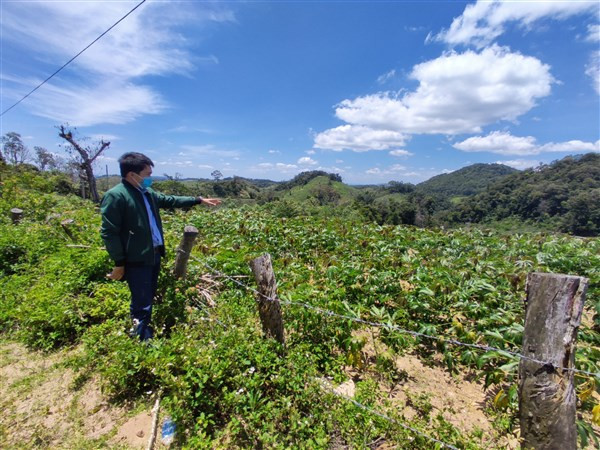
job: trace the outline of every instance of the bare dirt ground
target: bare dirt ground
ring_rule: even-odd
[[[482,379],[476,380],[473,373],[462,373],[451,375],[446,369],[439,355],[434,356],[432,364],[424,364],[423,360],[414,354],[393,355],[394,369],[401,375],[400,379],[394,382],[382,378],[380,370],[373,370],[377,354],[382,354],[388,350],[385,345],[376,339],[374,344],[373,336],[368,331],[355,331],[354,337],[366,341],[362,351],[362,359],[366,366],[359,370],[348,365],[345,371],[349,379],[332,390],[349,398],[355,397],[357,382],[371,378],[377,381],[382,392],[387,393],[387,399],[385,407],[400,413],[405,423],[418,416],[423,417],[425,410],[430,420],[440,414],[444,419],[466,435],[469,434],[474,437],[480,447],[488,449],[520,449],[518,422],[513,424],[512,432],[507,432],[502,429],[507,424],[497,417],[495,426],[494,414],[489,414],[493,409],[493,399],[498,389],[485,389]],[[592,425],[595,435],[600,438],[600,427]],[[373,448],[385,450],[389,448],[385,442]],[[600,395],[593,391],[592,396],[596,402],[600,404]],[[582,414],[585,421],[591,423],[591,413]],[[586,448],[596,448],[591,438]]]
[[[0,435],[0,448],[105,448],[138,449],[147,447],[152,427],[151,407],[147,404],[122,406],[113,404],[102,394],[98,381],[92,378],[84,383],[76,383],[76,375],[63,362],[77,350],[62,351],[48,355],[31,351],[17,343],[0,341]],[[158,441],[154,448],[162,447]]]
[[[102,448],[129,449],[147,449],[152,426],[151,399],[137,405],[115,405],[102,394],[98,380],[93,378],[83,383],[76,383],[76,375],[64,362],[78,349],[48,354],[33,352],[16,343],[0,340],[0,448],[20,449],[41,448],[67,448],[90,449]],[[379,389],[387,396],[386,407],[400,412],[405,421],[409,421],[429,409],[428,417],[432,418],[440,414],[461,432],[481,435],[478,445],[484,448],[518,449],[518,432],[506,435],[494,428],[492,418],[485,412],[490,406],[493,393],[484,391],[482,381],[473,381],[469,374],[451,375],[440,364],[426,365],[415,355],[406,354],[394,356],[395,369],[403,376],[395,382],[378,378]],[[366,367],[360,370],[347,366],[348,380],[335,388],[336,392],[352,398],[356,395],[356,382],[377,376]],[[363,353],[364,358],[373,362],[376,352],[369,335],[361,333],[367,340]],[[390,448],[385,441],[375,448],[382,450]],[[160,435],[156,441],[154,449],[165,448],[160,442]],[[385,351],[385,346],[378,342],[377,352]]]
[[[407,422],[424,413],[432,419],[440,413],[445,420],[465,434],[481,435],[478,444],[483,448],[519,449],[518,430],[511,434],[501,435],[493,426],[493,418],[485,413],[491,406],[494,392],[486,391],[482,381],[473,381],[473,377],[468,374],[450,375],[442,364],[425,365],[418,356],[410,354],[393,356],[395,368],[401,378],[395,382],[377,378],[381,391],[387,394],[387,406],[396,411],[400,411],[401,415]],[[337,387],[335,391],[349,397],[354,397],[357,382],[376,375],[366,370],[358,370],[348,366],[346,372],[350,379]],[[369,332],[355,332],[355,337],[365,339],[366,343],[362,351],[364,360],[369,361],[366,365],[373,364],[377,354],[386,351],[386,346],[378,341],[376,350]]]

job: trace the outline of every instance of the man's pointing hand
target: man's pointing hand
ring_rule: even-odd
[[[210,206],[218,206],[221,202],[221,200],[217,198],[203,198],[202,201],[202,203],[204,203]]]

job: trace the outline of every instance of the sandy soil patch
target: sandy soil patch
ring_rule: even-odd
[[[411,354],[393,356],[395,368],[402,376],[396,384],[382,379],[378,380],[381,392],[386,393],[390,403],[401,411],[402,416],[408,421],[423,413],[423,409],[431,407],[429,417],[434,418],[440,413],[446,421],[465,433],[470,433],[480,429],[483,433],[482,445],[487,446],[514,449],[519,448],[517,436],[504,436],[499,442],[496,430],[492,427],[492,419],[486,415],[485,410],[490,404],[490,392],[484,390],[483,381],[472,381],[468,374],[450,375],[441,364],[432,366],[424,364],[418,356]],[[347,366],[346,371],[350,379],[334,389],[334,391],[352,398],[355,391],[355,382],[377,374]],[[368,362],[367,366],[374,366],[377,354],[386,351],[386,345],[378,341],[376,352],[370,332],[359,331],[354,333],[357,338],[364,339],[366,343],[362,351],[364,360]]]
[[[74,371],[62,364],[75,350],[57,352],[49,355],[31,351],[19,344],[0,341],[0,418],[0,448],[75,448],[84,446],[108,444],[112,448],[145,448],[150,434],[151,425],[150,412],[144,412],[130,418],[131,412],[127,407],[112,404],[101,392],[98,380],[94,378],[76,387]]]
[[[118,444],[123,444],[132,449],[141,449],[146,448],[150,436],[152,424],[152,416],[150,412],[143,412],[133,417],[129,418],[126,422],[121,425],[112,441]]]

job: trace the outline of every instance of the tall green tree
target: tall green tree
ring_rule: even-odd
[[[35,157],[35,161],[42,172],[47,169],[53,169],[57,167],[58,161],[56,157],[46,149],[42,147],[36,146],[34,147]]]
[[[2,151],[3,159],[7,162],[14,165],[25,163],[30,159],[30,152],[23,142],[20,134],[15,132],[8,132],[1,138],[2,144]]]

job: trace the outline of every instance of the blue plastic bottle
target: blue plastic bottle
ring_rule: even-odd
[[[162,426],[161,439],[162,443],[167,446],[171,444],[175,438],[176,426],[170,417],[166,417],[164,421]]]

